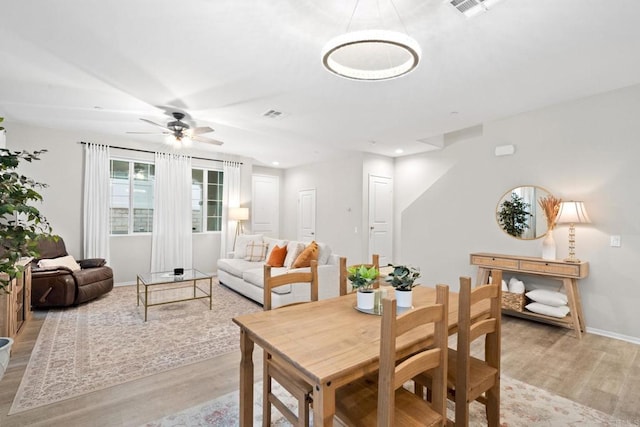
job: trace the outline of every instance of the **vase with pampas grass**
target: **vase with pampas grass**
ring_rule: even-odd
[[[556,224],[556,221],[559,211],[561,200],[552,195],[541,197],[538,202],[545,216],[547,223],[547,232],[542,242],[542,258],[548,260],[556,260],[556,244],[553,235],[553,230]]]

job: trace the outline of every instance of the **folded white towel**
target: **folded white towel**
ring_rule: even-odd
[[[518,294],[522,294],[525,293],[525,287],[523,282],[519,280],[514,280],[516,281],[510,281],[508,288],[509,288],[509,292]]]
[[[508,287],[506,281],[504,280],[503,279],[501,285],[503,293],[504,291],[508,291]]]

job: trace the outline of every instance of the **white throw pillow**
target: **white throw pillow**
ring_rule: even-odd
[[[525,305],[525,308],[530,311],[535,313],[549,316],[559,318],[564,318],[570,311],[569,306],[561,306],[557,307],[551,306],[536,302]]]
[[[80,266],[70,254],[66,256],[52,259],[41,259],[38,263],[38,267],[42,268],[55,267],[65,267],[73,271],[77,271],[82,270]]]
[[[327,245],[329,244],[323,243],[318,243],[319,252],[318,257],[318,265],[325,265],[328,263],[331,253],[331,247]]]
[[[566,294],[559,292],[553,291],[546,289],[535,289],[526,293],[526,296],[530,299],[536,302],[551,306],[558,307],[567,305],[568,301]]]
[[[241,259],[245,257],[247,244],[251,242],[255,242],[262,243],[263,241],[263,234],[248,235],[250,234],[243,234],[236,237],[234,253],[237,254],[233,257]]]
[[[290,268],[298,256],[304,249],[305,245],[301,242],[292,241],[287,244],[287,254],[285,258],[284,265],[285,267]]]
[[[246,250],[244,260],[254,262],[264,261],[267,250],[267,244],[265,243],[250,241],[246,246]]]

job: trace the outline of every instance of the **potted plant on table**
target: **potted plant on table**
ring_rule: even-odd
[[[347,277],[351,284],[353,289],[357,290],[357,307],[363,309],[374,309],[375,294],[373,288],[374,281],[379,276],[379,271],[373,266],[369,268],[364,265],[352,266],[347,269],[348,276]]]
[[[398,307],[412,307],[412,288],[417,285],[414,281],[421,276],[420,269],[405,265],[395,265],[389,264],[393,269],[386,278],[385,281],[395,288],[395,294]]]

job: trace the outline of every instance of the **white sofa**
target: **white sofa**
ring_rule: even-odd
[[[309,267],[293,269],[291,267],[297,256],[307,244],[300,242],[275,239],[256,234],[257,235],[242,235],[238,237],[235,251],[228,254],[226,258],[219,259],[217,263],[217,274],[220,283],[233,290],[261,304],[264,300],[263,281],[264,265],[275,245],[282,247],[287,245],[287,254],[284,267],[272,268],[272,275],[286,274],[290,272],[303,271],[309,271]],[[319,299],[324,299],[339,296],[339,256],[331,253],[331,248],[326,244],[318,243],[319,250],[318,263]],[[272,296],[272,303],[274,307],[302,301],[309,301],[309,285],[297,285],[295,286],[284,286],[274,292]],[[267,250],[265,257],[258,261],[245,260],[247,245],[252,242],[261,242],[266,244]]]

